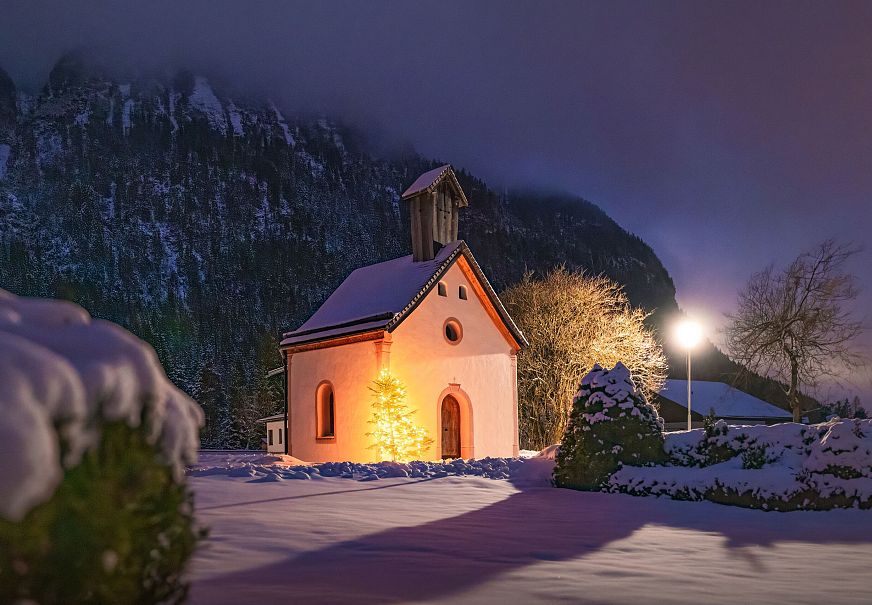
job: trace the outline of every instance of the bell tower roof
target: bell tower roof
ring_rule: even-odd
[[[412,242],[413,261],[419,262],[432,260],[440,248],[458,239],[458,229],[460,209],[468,206],[468,201],[450,165],[445,165],[420,175],[402,195],[402,199],[409,202],[410,231]]]
[[[468,207],[468,201],[450,165],[443,165],[420,175],[406,190],[402,195],[402,200],[408,200],[422,194],[434,192],[444,180],[448,186],[457,197],[457,207]]]

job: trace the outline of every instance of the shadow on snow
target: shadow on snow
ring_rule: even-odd
[[[212,578],[201,583],[194,589],[199,601],[210,602],[230,598],[240,601],[284,595],[293,602],[346,603],[377,603],[435,599],[461,593],[505,573],[542,561],[562,561],[591,555],[611,543],[628,537],[644,526],[661,526],[719,535],[725,539],[724,546],[759,567],[764,566],[759,558],[741,549],[748,546],[770,546],[779,542],[799,541],[817,543],[872,543],[872,516],[866,511],[846,511],[781,513],[757,511],[702,502],[686,502],[549,488],[537,488],[515,493],[501,501],[473,511],[411,527],[397,527],[302,554],[253,569]],[[409,484],[398,484],[259,501],[239,505],[396,487]],[[834,523],[833,515],[857,516]]]

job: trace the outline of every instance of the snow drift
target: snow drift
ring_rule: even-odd
[[[394,462],[361,463],[345,462],[332,462],[309,464],[289,456],[274,455],[246,452],[202,452],[197,464],[188,469],[188,474],[195,477],[220,476],[249,478],[254,483],[269,483],[287,480],[322,480],[326,478],[337,478],[368,482],[383,479],[407,478],[416,480],[466,476],[508,481],[517,488],[528,488],[552,487],[551,477],[557,445],[552,447],[527,457],[515,458],[503,458],[459,459],[438,462],[416,461],[406,463]]]
[[[111,322],[94,319],[81,307],[65,301],[21,298],[0,289],[0,456],[4,461],[0,471],[0,515],[11,520],[19,520],[33,507],[49,498],[61,480],[64,469],[76,465],[84,451],[96,444],[102,421],[119,421],[134,427],[145,421],[149,439],[157,445],[178,478],[182,478],[184,465],[195,461],[198,444],[198,428],[202,421],[200,408],[168,380],[152,347]]]

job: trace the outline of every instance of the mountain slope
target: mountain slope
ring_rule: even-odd
[[[173,380],[203,404],[210,420],[203,437],[209,445],[253,445],[256,418],[280,407],[279,385],[263,378],[266,370],[279,364],[275,338],[283,331],[298,326],[354,268],[409,253],[407,217],[398,192],[433,163],[411,153],[398,158],[375,158],[355,134],[329,121],[286,117],[271,101],[233,98],[214,88],[205,78],[186,73],[120,79],[72,54],[58,62],[41,94],[30,96],[17,92],[12,82],[0,71],[0,286],[22,295],[59,296],[77,301],[94,314],[120,323],[153,344]],[[625,285],[632,301],[664,315],[676,310],[674,285],[665,269],[645,242],[623,230],[596,206],[575,197],[518,192],[500,196],[462,170],[458,174],[471,202],[459,229],[498,290],[515,281],[528,269],[543,271],[559,263],[607,275]]]

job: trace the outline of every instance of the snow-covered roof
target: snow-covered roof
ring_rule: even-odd
[[[458,206],[463,207],[468,206],[468,201],[450,165],[443,165],[420,175],[405,191],[402,195],[402,199],[409,199],[425,192],[433,191],[443,180],[448,179],[459,199]]]
[[[311,317],[296,330],[285,333],[280,346],[291,346],[380,330],[393,331],[418,304],[460,256],[465,258],[506,327],[520,346],[527,344],[524,336],[509,316],[466,244],[461,239],[443,246],[432,260],[415,262],[410,255],[360,268],[352,272]]]
[[[286,419],[283,413],[280,414],[275,414],[267,417],[261,418],[257,420],[258,423],[267,422],[272,422]]]
[[[714,409],[716,417],[724,418],[790,418],[791,414],[787,411],[724,383],[720,382],[692,380],[692,409],[704,415],[708,414],[710,409]],[[664,387],[658,394],[686,408],[687,380],[667,379]]]

